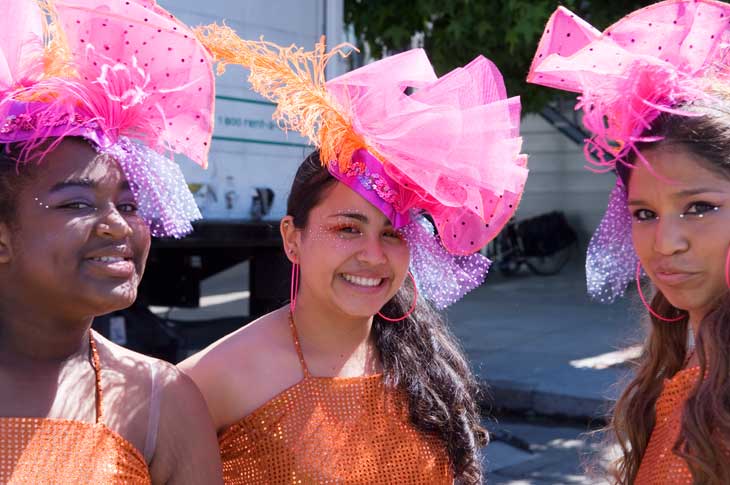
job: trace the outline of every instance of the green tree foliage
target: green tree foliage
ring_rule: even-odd
[[[458,66],[464,65],[480,54],[492,60],[502,72],[510,95],[519,94],[522,98],[523,112],[539,112],[545,104],[556,96],[556,91],[525,83],[525,78],[546,21],[559,3],[552,0],[345,0],[346,23],[353,27],[361,48],[366,44],[374,58],[409,49],[413,35],[423,36],[424,46],[438,74],[443,74]],[[654,2],[633,0],[565,0],[562,4],[601,30],[631,11]]]

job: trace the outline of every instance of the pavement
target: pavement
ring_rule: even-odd
[[[610,455],[600,444],[599,438],[591,434],[592,430],[580,427],[556,423],[527,421],[523,419],[501,421],[497,423],[486,423],[491,431],[507,431],[513,436],[525,441],[529,446],[525,450],[493,439],[485,450],[483,464],[488,485],[569,485],[573,484],[608,485],[608,481],[602,475]]]
[[[584,271],[577,258],[556,276],[534,276],[527,273],[509,277],[502,276],[497,272],[488,276],[486,283],[449,309],[448,314],[454,332],[461,342],[479,379],[487,384],[490,397],[486,403],[496,409],[583,421],[604,416],[610,403],[619,393],[628,375],[628,360],[638,355],[642,333],[638,312],[632,293],[610,305],[593,302],[586,296]]]

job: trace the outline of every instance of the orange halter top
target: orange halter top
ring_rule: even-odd
[[[91,360],[96,378],[96,423],[90,423],[71,420],[43,418],[0,417],[0,484],[16,485],[75,484],[111,484],[150,485],[151,479],[147,465],[142,455],[132,444],[103,424],[103,414],[100,363],[94,339],[90,332]]]
[[[444,444],[438,437],[420,432],[410,423],[405,396],[400,392],[386,387],[381,374],[350,378],[312,376],[307,368],[293,321],[289,321],[304,378],[222,432],[219,437],[225,484],[431,484],[453,484],[453,474]]]
[[[656,423],[650,437],[648,445],[641,462],[634,485],[658,485],[662,484],[683,485],[692,485],[693,481],[690,471],[684,459],[673,453],[672,449],[679,436],[682,412],[685,402],[697,381],[699,376],[699,367],[692,367],[680,371],[671,378],[666,380],[662,391],[655,405],[656,413]]]

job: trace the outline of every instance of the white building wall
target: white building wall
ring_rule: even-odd
[[[583,146],[575,143],[538,115],[527,115],[522,119],[523,152],[529,155],[529,175],[524,196],[516,214],[518,220],[554,210],[558,210],[565,213],[570,223],[578,230],[583,247],[598,224],[605,210],[609,192],[616,180],[612,174],[597,174],[587,170],[583,152]]]
[[[246,70],[239,66],[228,66],[224,75],[216,78],[216,110],[214,136],[209,157],[209,167],[206,172],[188,160],[180,162],[205,219],[248,220],[251,216],[251,205],[256,187],[271,188],[275,194],[273,207],[267,219],[276,220],[284,215],[286,199],[293,176],[299,164],[311,150],[306,141],[295,133],[284,133],[270,120],[275,106],[249,89]],[[326,33],[328,45],[336,45],[344,39],[343,15],[343,0],[238,0],[157,0],[160,4],[188,25],[195,26],[224,22],[245,39],[264,39],[283,46],[294,44],[310,51],[322,35]],[[327,74],[334,75],[344,72],[345,63],[336,59]]]

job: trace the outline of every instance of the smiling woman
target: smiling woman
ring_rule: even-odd
[[[17,162],[5,160],[6,170],[2,177],[5,186],[11,186],[13,181],[23,177],[25,181],[12,191],[2,194],[6,204],[14,206],[5,219],[10,223],[0,227],[0,240],[3,250],[0,261],[7,263],[4,273],[17,283],[8,293],[22,287],[22,294],[28,301],[63,302],[82,316],[107,313],[109,307],[124,308],[133,303],[143,274],[150,241],[149,227],[138,213],[135,198],[117,162],[108,155],[100,155],[83,139],[67,138],[47,155],[42,166],[17,166]],[[16,175],[16,168],[24,175]]]
[[[59,0],[55,1],[0,0],[2,43],[0,47],[0,261],[0,477],[0,483],[16,485],[45,484],[180,484],[221,483],[221,472],[213,428],[202,396],[191,380],[171,365],[121,348],[91,330],[93,317],[128,307],[134,302],[148,255],[151,235],[181,237],[199,215],[178,166],[149,147],[185,154],[205,165],[211,130],[213,81],[209,57],[188,29],[152,1]],[[145,60],[163,47],[176,44],[182,55],[200,58],[194,69],[157,62],[151,73]],[[178,98],[194,93],[198,97],[183,110]],[[180,142],[180,128],[196,146]],[[176,74],[174,83],[168,80],[170,70]]]
[[[480,453],[488,438],[480,423],[477,383],[461,350],[438,312],[483,282],[489,263],[478,251],[514,213],[527,177],[526,157],[519,154],[519,100],[507,97],[499,71],[483,57],[439,79],[420,48],[379,61],[324,83],[325,61],[340,50],[326,53],[321,43],[311,52],[242,40],[225,27],[210,26],[200,36],[222,62],[237,62],[250,69],[253,88],[278,103],[277,118],[285,126],[308,135],[318,148],[298,167],[280,228],[285,252],[293,267],[291,305],[264,316],[181,364],[202,390],[217,428],[226,484],[288,483],[294,478],[302,483],[480,484],[483,480]],[[417,84],[413,93],[404,87]]]

